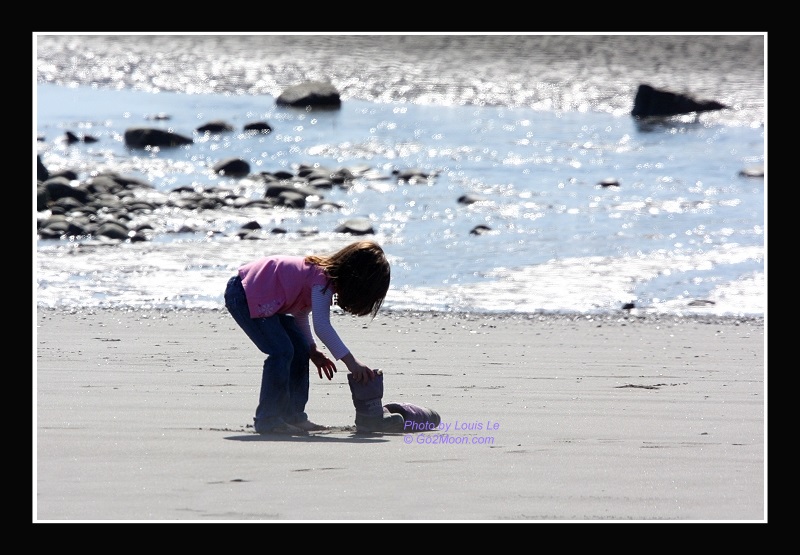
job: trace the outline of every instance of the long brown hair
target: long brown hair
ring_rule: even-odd
[[[324,270],[329,279],[329,286],[333,286],[338,305],[345,311],[357,316],[376,315],[384,300],[390,286],[390,266],[382,248],[374,241],[365,240],[352,243],[331,255],[309,255],[304,259],[309,263],[317,265]]]

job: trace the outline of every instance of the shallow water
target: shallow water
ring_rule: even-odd
[[[720,83],[738,85],[714,96],[741,108],[650,126],[640,125],[628,115],[635,85],[612,77],[630,76],[628,50],[620,47],[618,64],[604,48],[608,63],[602,71],[591,65],[599,54],[575,36],[573,43],[592,55],[546,62],[547,49],[534,62],[549,68],[549,82],[530,82],[527,73],[503,73],[480,57],[473,59],[450,44],[437,50],[470,60],[471,78],[432,80],[443,59],[426,57],[424,49],[403,50],[392,60],[384,49],[344,76],[343,41],[309,36],[306,46],[325,45],[320,58],[333,56],[339,63],[331,66],[344,99],[342,110],[312,112],[276,107],[274,100],[282,80],[312,77],[319,59],[296,47],[290,62],[286,55],[271,57],[273,81],[265,78],[248,54],[235,55],[246,37],[189,38],[195,46],[189,55],[180,36],[162,40],[177,47],[147,62],[152,53],[117,50],[132,43],[93,36],[72,52],[76,37],[60,37],[62,49],[39,47],[35,132],[45,138],[36,147],[49,170],[72,168],[83,178],[105,169],[146,179],[162,195],[181,185],[224,187],[257,199],[265,192],[258,179],[225,179],[209,169],[219,160],[233,156],[248,160],[254,173],[314,164],[332,168],[369,166],[371,177],[357,180],[351,189],[332,189],[324,199],[342,204],[342,210],[231,209],[185,214],[165,212],[148,216],[159,232],[151,242],[113,245],[90,241],[35,241],[38,306],[221,307],[224,283],[240,264],[263,254],[329,252],[354,239],[332,231],[348,217],[369,217],[392,262],[393,282],[385,307],[392,309],[527,312],[612,312],[631,302],[644,312],[763,315],[766,307],[765,220],[766,179],[740,177],[743,168],[765,164],[764,71],[751,77],[750,88],[741,73],[713,73],[698,62],[691,69],[706,76],[695,83],[702,94]],[[172,118],[162,124],[196,139],[189,147],[151,152],[129,151],[120,138],[127,127],[155,123],[145,118],[164,111]],[[240,128],[249,121],[267,120],[275,129],[268,135],[235,133],[203,136],[192,130],[216,118]],[[234,231],[250,220],[286,231],[259,241],[237,241]],[[436,175],[420,183],[397,182],[391,171],[418,167]],[[67,146],[60,139],[66,130],[96,136],[100,142]],[[202,69],[219,66],[237,79],[199,79]],[[490,52],[510,52],[513,41],[492,37]],[[77,53],[105,55],[104,62],[83,67]],[[448,63],[439,78],[467,71],[465,64]],[[236,83],[235,90],[210,91],[210,81]],[[456,202],[465,193],[485,199],[469,206]],[[560,81],[555,66],[576,68]],[[411,79],[407,71],[411,58],[421,66]],[[492,229],[485,235],[469,234],[477,224]],[[604,178],[618,179],[620,187],[601,187]],[[735,56],[729,48],[716,55],[720,60]],[[392,92],[375,93],[387,81]],[[696,49],[708,56],[714,45]],[[178,232],[188,225],[196,232]]]

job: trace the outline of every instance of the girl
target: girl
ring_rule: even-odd
[[[301,434],[325,428],[308,420],[305,410],[309,392],[309,359],[314,363],[321,379],[324,374],[330,381],[337,369],[333,361],[318,349],[311,331],[309,317],[311,313],[315,333],[336,360],[343,361],[355,381],[365,385],[375,378],[375,371],[355,358],[330,323],[330,308],[334,302],[345,312],[358,316],[376,315],[384,300],[390,284],[390,267],[384,252],[376,242],[364,240],[353,243],[328,256],[268,256],[243,265],[228,282],[225,294],[225,305],[237,323],[260,350],[267,355],[263,365],[259,402],[254,416],[254,426],[257,433],[276,433]]]

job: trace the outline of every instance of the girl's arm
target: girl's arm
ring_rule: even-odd
[[[333,293],[329,287],[327,292],[323,286],[312,286],[312,316],[315,333],[326,346],[336,360],[342,360],[358,383],[366,383],[374,379],[375,373],[372,369],[358,361],[342,341],[330,321],[330,311]]]
[[[324,291],[324,286],[318,285],[312,286],[312,304],[311,313],[313,321],[314,331],[319,338],[328,349],[336,360],[341,360],[349,351],[332,325],[330,319],[330,310],[333,294],[332,290]]]

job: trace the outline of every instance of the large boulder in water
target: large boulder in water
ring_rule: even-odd
[[[686,114],[694,112],[714,111],[728,108],[728,106],[712,100],[698,100],[689,95],[675,93],[665,90],[658,89],[646,84],[640,84],[635,99],[631,115],[638,118],[653,117],[665,117]]]
[[[309,81],[287,88],[276,100],[276,104],[280,106],[331,108],[341,108],[341,103],[340,93],[330,82],[316,81]]]

